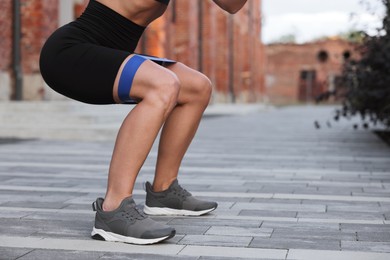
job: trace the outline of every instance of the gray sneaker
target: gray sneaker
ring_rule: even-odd
[[[206,214],[216,209],[218,203],[199,200],[192,196],[192,194],[187,191],[180,186],[176,179],[170,186],[167,190],[160,192],[154,192],[151,184],[148,182],[145,183],[145,189],[147,193],[145,206],[144,208],[144,212],[149,215],[175,215],[194,216],[198,216]]]
[[[146,216],[137,206],[131,196],[124,199],[120,205],[116,210],[107,212],[102,210],[103,199],[99,198],[92,204],[93,208],[96,212],[95,223],[91,234],[92,238],[97,239],[115,242],[120,242],[143,245],[146,244],[153,244],[170,238],[175,235],[175,229],[165,225],[156,222]]]

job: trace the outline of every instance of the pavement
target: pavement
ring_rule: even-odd
[[[332,118],[333,106],[299,106],[276,108],[259,105],[212,106],[206,113],[196,137],[183,162],[179,179],[183,186],[200,198],[214,200],[219,203],[219,208],[211,214],[201,217],[152,217],[177,229],[177,236],[159,245],[143,246],[97,241],[90,238],[94,215],[90,205],[98,196],[104,196],[109,163],[116,131],[121,119],[130,109],[125,106],[92,106],[57,102],[51,103],[0,103],[0,259],[186,259],[229,260],[238,259],[339,260],[386,260],[390,259],[390,148],[370,130],[353,130],[352,121],[343,121],[327,126],[327,120]],[[142,205],[145,198],[142,183],[153,178],[157,150],[155,145],[137,180],[134,192],[135,201]],[[322,124],[320,130],[313,127],[316,120]]]

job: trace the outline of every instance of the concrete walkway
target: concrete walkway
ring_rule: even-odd
[[[94,215],[90,204],[99,196],[104,196],[108,168],[116,128],[120,123],[120,113],[99,112],[78,108],[74,110],[57,105],[9,104],[1,104],[0,126],[0,259],[215,259],[314,259],[351,260],[390,259],[390,148],[370,131],[353,130],[350,122],[343,122],[318,130],[314,128],[314,120],[325,121],[330,117],[334,108],[305,106],[272,109],[259,106],[213,107],[204,119],[198,134],[183,163],[180,179],[182,185],[199,197],[218,201],[220,207],[214,213],[201,217],[158,217],[154,219],[175,227],[178,235],[167,242],[151,246],[139,246],[91,240],[90,236]],[[155,146],[137,181],[133,197],[142,205],[145,198],[141,183],[152,179],[156,155]],[[3,138],[11,136],[40,139],[22,140]],[[12,111],[4,111],[12,106]],[[108,111],[115,111],[109,106]]]

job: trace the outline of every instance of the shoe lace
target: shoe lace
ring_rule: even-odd
[[[173,189],[173,194],[178,196],[182,198],[185,198],[189,196],[192,196],[192,194],[185,189],[179,185]]]
[[[147,218],[146,214],[140,209],[136,206],[122,213],[122,216],[127,219],[131,221],[138,220],[142,220],[146,218]]]

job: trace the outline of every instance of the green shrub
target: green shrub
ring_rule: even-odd
[[[390,0],[381,0],[385,6],[386,13],[383,22],[383,26],[378,31],[377,36],[370,36],[362,32],[363,36],[363,42],[359,48],[362,57],[357,61],[351,60],[346,62],[341,79],[341,83],[336,93],[323,94],[322,97],[328,97],[332,94],[342,97],[343,102],[342,108],[336,111],[335,119],[338,120],[341,116],[349,117],[360,114],[364,122],[363,125],[368,128],[367,122],[374,124],[380,122],[390,128]]]

